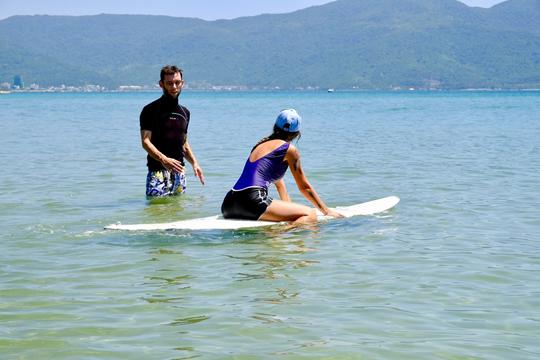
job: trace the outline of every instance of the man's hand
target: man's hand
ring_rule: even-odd
[[[194,164],[193,166],[194,172],[196,177],[198,177],[202,185],[205,185],[205,180],[202,169],[198,164]]]
[[[184,173],[184,167],[181,162],[175,159],[167,157],[164,157],[161,161],[161,162],[166,169],[180,173]]]

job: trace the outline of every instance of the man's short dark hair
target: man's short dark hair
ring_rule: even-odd
[[[161,70],[160,76],[160,80],[163,81],[165,76],[168,75],[173,75],[178,72],[183,80],[183,70],[174,65],[165,65]]]

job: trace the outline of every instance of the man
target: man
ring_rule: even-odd
[[[204,178],[202,170],[197,161],[187,139],[187,132],[191,114],[187,108],[179,104],[178,99],[184,83],[182,75],[182,70],[175,66],[167,65],[161,69],[159,85],[163,90],[163,94],[160,98],[145,106],[140,115],[140,125],[142,146],[148,154],[147,159],[148,173],[146,183],[146,195],[150,197],[159,197],[184,193],[186,188],[185,166],[184,157],[192,165],[195,175],[204,186]]]

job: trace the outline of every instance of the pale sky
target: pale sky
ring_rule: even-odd
[[[236,17],[258,15],[264,13],[286,13],[311,6],[325,4],[331,0],[156,0],[152,1],[144,0],[88,0],[84,1],[62,0],[0,0],[0,19],[4,19],[13,15],[92,15],[104,13],[111,14],[167,15],[177,17],[194,17],[209,20],[238,18]],[[505,0],[459,0],[469,6],[490,7]]]

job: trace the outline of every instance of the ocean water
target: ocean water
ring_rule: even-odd
[[[540,358],[540,92],[415,92],[393,93],[359,92],[285,92],[205,93],[185,92],[180,99],[192,112],[189,140],[205,172],[207,185],[199,185],[188,166],[188,193],[184,196],[150,202],[144,197],[145,154],[140,145],[138,116],[142,106],[158,97],[158,93],[50,94],[1,94],[0,99],[3,168],[0,174],[0,359],[529,359]],[[276,114],[284,107],[295,107],[304,118],[302,136],[298,143],[307,177],[329,206],[353,204],[393,194],[402,198],[396,209],[376,216],[358,217],[293,229],[284,228],[232,231],[115,232],[102,230],[109,223],[163,222],[218,214],[223,196],[234,183],[254,142],[270,133]],[[294,200],[305,203],[288,174],[287,186]]]

